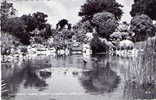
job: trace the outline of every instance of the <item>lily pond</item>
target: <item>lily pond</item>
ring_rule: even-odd
[[[109,55],[97,55],[90,57],[86,58],[88,61],[84,61],[83,55],[60,56],[56,56],[50,55],[46,56],[44,55],[40,55],[30,59],[11,62],[1,64],[2,74],[2,99],[5,100],[117,100],[152,99],[156,98],[156,53],[141,53],[136,57],[121,57]]]

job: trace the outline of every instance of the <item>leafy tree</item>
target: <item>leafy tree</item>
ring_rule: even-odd
[[[0,11],[1,13],[1,17],[0,19],[2,20],[1,25],[1,29],[3,32],[7,32],[15,36],[20,39],[20,40],[22,43],[27,45],[30,44],[29,38],[30,40],[31,35],[30,33],[36,29],[36,28],[42,32],[40,32],[42,36],[42,38],[43,36],[45,40],[46,39],[52,35],[51,32],[51,27],[49,23],[48,25],[46,18],[49,17],[45,14],[41,12],[37,12],[32,14],[31,16],[31,14],[27,15],[24,15],[20,17],[11,18],[10,16],[15,14],[15,10],[12,3],[9,3],[5,0],[6,1],[2,2]]]
[[[123,12],[121,12],[123,11],[119,8],[123,6],[122,5],[118,3],[114,0],[87,0],[85,4],[81,6],[81,11],[79,12],[79,16],[82,16],[83,20],[88,20],[92,19],[93,15],[97,13],[105,11],[110,12],[114,14],[116,19],[118,20],[120,19]]]
[[[47,23],[46,16],[47,18],[47,15],[41,12],[35,12],[37,13],[33,13],[32,15],[28,14],[30,15],[23,15],[21,18],[23,21],[25,25],[26,32],[31,33],[32,33],[31,36],[35,36],[37,34],[32,34],[35,33],[33,31],[37,32],[34,30],[36,29],[39,31],[36,33],[45,39],[49,38],[52,34],[51,31],[52,33],[51,29],[51,25]]]
[[[27,32],[32,32],[36,27],[36,23],[33,17],[33,15],[32,17],[29,13],[29,15],[25,15],[21,16],[21,20],[24,22],[25,28]]]
[[[7,32],[19,38],[22,43],[28,45],[26,44],[30,44],[29,40],[30,38],[29,32],[28,34],[25,29],[25,25],[22,23],[24,23],[21,19],[20,17],[15,17],[17,18],[10,18],[5,22],[6,23],[2,25],[2,30],[3,32]]]
[[[156,30],[151,18],[146,15],[142,14],[143,15],[138,15],[134,17],[131,21],[131,28],[130,26],[131,32],[132,30],[135,34],[134,39],[135,37],[135,41],[143,41],[147,39],[149,37],[151,37],[155,35]]]
[[[26,30],[27,32],[31,32],[35,30],[36,28],[42,32],[39,32],[40,35],[46,39],[50,36],[51,36],[51,25],[47,23],[46,16],[47,18],[47,15],[43,13],[39,12],[36,12],[38,13],[34,13],[33,15],[28,14],[30,15],[23,15],[21,18],[23,21],[25,25]],[[33,33],[32,35],[34,35]]]
[[[73,28],[75,31],[84,30],[85,33],[84,34],[88,33],[86,32],[91,32],[93,27],[90,21],[87,21],[83,22],[85,21],[81,21],[77,23]]]
[[[46,19],[48,16],[45,14],[41,12],[35,12],[37,13],[33,13],[32,15],[28,14],[30,15],[23,15],[21,18],[26,26],[26,30],[27,32],[31,32],[32,31],[36,28],[40,30],[44,29],[45,28],[49,26],[46,24],[47,20]]]
[[[48,15],[41,12],[35,12],[37,13],[33,13],[32,17],[33,15],[33,19],[35,22],[36,27],[40,30],[46,27],[45,23],[47,22],[46,17],[47,19]]]
[[[148,15],[152,20],[156,20],[156,0],[134,0],[134,4],[132,5],[132,9],[130,13],[133,17],[134,16],[144,14]]]
[[[109,39],[110,34],[112,34],[116,29],[118,25],[118,24],[117,20],[116,20],[114,15],[112,13],[106,12],[100,12],[102,13],[98,13],[93,16],[92,23],[96,26],[96,30],[99,36],[102,37]]]
[[[40,35],[45,39],[48,39],[51,35],[52,37],[52,32],[51,25],[49,24],[45,24],[45,28],[44,29],[40,31]]]
[[[64,19],[60,20],[56,25],[56,29],[61,30],[66,26],[64,25],[68,25],[68,20]],[[69,25],[68,28],[70,27]]]
[[[134,37],[135,33],[130,31],[129,28],[130,25],[126,22],[125,21],[121,23],[120,23],[115,32],[113,32],[110,36],[111,41],[117,41],[115,42],[128,39],[129,40],[133,40],[133,35]]]
[[[1,21],[1,31],[10,33],[11,34],[14,36],[18,37],[23,44],[28,44],[30,43],[29,40],[30,37],[28,33],[27,35],[25,28],[26,28],[24,23],[23,20],[22,21],[20,17],[11,18],[11,15],[15,15],[16,10],[13,6],[13,3],[10,3],[5,0],[5,2],[4,0],[1,4],[0,13],[1,11],[1,19],[0,17]]]
[[[46,39],[50,37],[51,35],[52,37],[52,32],[51,25],[50,24],[46,24],[45,27],[46,33],[45,37]]]
[[[78,23],[74,26],[73,25],[73,30],[75,34],[77,41],[82,42],[84,42],[85,36],[86,38],[86,33],[88,32],[92,32],[92,30],[93,26],[91,25],[90,21],[81,21]]]
[[[0,22],[1,26],[5,24],[6,24],[7,19],[13,15],[15,15],[16,10],[13,6],[13,3],[10,3],[5,0],[6,1],[1,2],[0,12],[1,16],[0,18],[1,22],[1,24]]]
[[[8,33],[1,32],[1,38],[2,36],[1,41],[1,54],[4,55],[8,55],[12,52],[11,48],[16,48],[20,45],[19,38],[18,40],[15,36],[11,35]]]
[[[2,2],[1,5],[0,11],[2,20],[3,18],[7,18],[11,16],[11,15],[15,15],[16,10],[13,6],[13,3],[6,2],[8,1],[6,0]]]
[[[64,39],[71,39],[74,34],[74,32],[70,30],[62,30],[61,34],[62,34]]]

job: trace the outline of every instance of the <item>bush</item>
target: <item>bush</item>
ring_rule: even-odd
[[[96,34],[94,34],[94,38],[92,39],[90,43],[91,49],[93,54],[101,52],[105,52],[109,50],[109,46],[104,42],[101,41]]]
[[[18,39],[14,36],[8,33],[1,32],[1,38],[2,36],[1,41],[1,54],[3,55],[7,55],[11,54],[11,49],[15,49],[16,48],[20,45],[21,45],[21,44]]]
[[[97,29],[96,30],[99,36],[102,37],[109,39],[109,35],[113,33],[116,29],[118,25],[118,24],[117,20],[116,20],[114,15],[112,13],[108,12],[101,12],[103,13],[98,13],[94,15],[92,22],[96,27]]]
[[[155,34],[156,30],[153,23],[151,18],[146,15],[142,14],[143,15],[138,15],[134,17],[131,21],[131,28],[130,26],[131,32],[132,30],[135,34],[134,39],[136,41],[143,41],[147,39],[149,37],[153,37]]]
[[[57,31],[53,31],[55,32],[53,42],[53,44],[52,44],[55,48],[60,49],[64,49],[65,48],[70,44],[69,41],[71,41],[73,35],[74,35],[73,31],[64,29],[62,29],[62,30],[58,32]]]
[[[91,21],[84,21],[82,22],[81,20],[80,22],[76,24],[73,28],[74,34],[76,38],[76,40],[80,42],[84,42],[85,38],[86,38],[86,34],[87,32],[91,32],[93,27],[90,22]]]
[[[63,38],[66,39],[71,39],[74,34],[74,32],[70,30],[62,30],[61,33]]]
[[[26,54],[28,52],[27,47],[23,46],[22,47],[21,45],[20,50],[23,54]]]

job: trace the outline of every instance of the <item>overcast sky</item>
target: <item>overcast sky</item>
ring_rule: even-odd
[[[64,18],[68,19],[70,23],[74,24],[80,20],[82,18],[78,16],[78,13],[80,10],[81,5],[85,3],[85,0],[15,0],[14,2],[14,6],[17,10],[18,12],[18,16],[25,14],[33,13],[37,11],[43,12],[47,14],[48,14],[48,21],[54,28],[55,26],[55,25],[60,19]],[[116,0],[125,6],[123,8],[124,14],[121,20],[125,20],[129,21],[131,18],[129,14],[130,8],[131,10],[131,5],[133,0]]]

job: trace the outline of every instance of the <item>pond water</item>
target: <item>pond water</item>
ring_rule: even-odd
[[[130,58],[120,57],[108,55],[97,55],[93,57],[88,58],[84,61],[83,55],[75,55],[63,57],[58,57],[50,55],[48,56],[41,55],[36,57],[32,59],[9,63],[2,63],[2,79],[5,84],[4,90],[8,90],[2,94],[4,100],[122,100],[147,99],[151,99],[156,98],[156,54],[152,53],[147,54],[143,54],[137,57]]]

